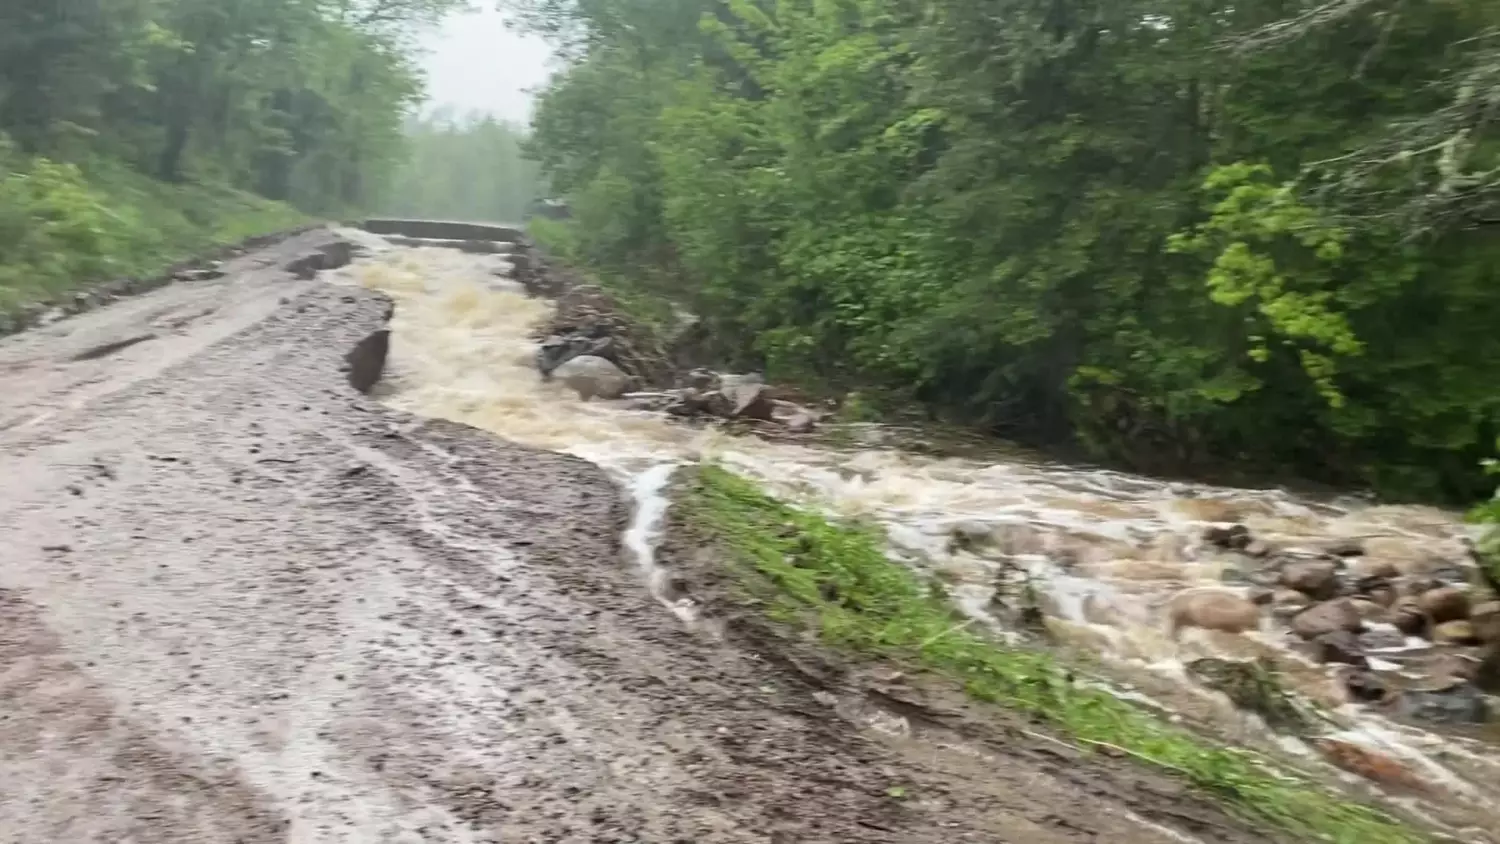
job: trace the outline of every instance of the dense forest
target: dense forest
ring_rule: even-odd
[[[558,243],[602,276],[653,289],[700,312],[723,344],[782,374],[869,386],[1027,442],[1082,445],[1091,455],[1143,469],[1179,471],[1229,463],[1430,499],[1473,501],[1488,490],[1480,461],[1493,454],[1500,426],[1500,4],[1482,0],[744,0],[519,0],[510,5],[528,28],[552,38],[569,62],[539,99],[532,140],[546,177],[571,203],[574,223]]]
[[[392,215],[425,218],[501,222],[519,222],[524,218],[529,204],[540,195],[537,163],[525,156],[525,129],[483,114],[456,115],[444,109],[430,115],[411,118],[406,129],[408,152],[379,208]]]
[[[412,60],[413,32],[466,3],[462,0],[6,0],[0,4],[0,313],[103,273],[136,273],[214,243],[287,226],[303,211],[327,213],[368,204],[387,187],[392,170],[404,157],[403,121],[421,97],[421,77]]]

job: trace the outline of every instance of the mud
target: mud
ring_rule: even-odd
[[[777,643],[736,626],[721,636],[686,627],[654,599],[620,546],[628,510],[605,471],[581,459],[506,443],[469,426],[403,415],[358,392],[376,377],[390,301],[378,293],[292,277],[283,267],[328,237],[317,231],[230,263],[222,280],[173,285],[0,342],[0,700],[0,826],[6,841],[317,842],[1080,842],[1263,841],[1170,781],[1000,730],[976,737],[945,726],[888,734],[870,727],[870,708],[911,693],[846,679],[812,679]]]

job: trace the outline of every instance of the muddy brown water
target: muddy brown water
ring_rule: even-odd
[[[1107,499],[1125,513],[1105,522],[1177,525],[1169,497],[1148,482],[1039,466],[997,466],[922,460],[875,448],[852,455],[722,438],[555,392],[529,373],[526,327],[546,308],[493,275],[495,257],[368,242],[371,257],[317,280],[296,280],[280,268],[328,235],[318,231],[233,261],[224,280],[177,284],[0,342],[0,837],[7,841],[276,842],[1154,842],[1267,840],[1165,778],[1000,728],[988,738],[917,726],[851,686],[821,687],[749,643],[702,631],[691,602],[664,609],[645,584],[667,566],[706,565],[664,537],[662,487],[674,463],[714,455],[801,501],[880,518],[911,554],[959,513],[1023,517],[1038,525],[1099,523],[1081,503]],[[345,353],[381,326],[394,298],[390,375],[372,398],[354,392],[341,373]]]
[[[580,456],[603,467],[630,491],[640,513],[627,538],[650,578],[660,584],[667,574],[651,560],[652,524],[665,506],[659,492],[673,465],[712,458],[756,479],[780,496],[839,515],[873,519],[886,529],[895,555],[950,584],[955,600],[977,621],[1007,636],[991,605],[1002,560],[1021,560],[1046,599],[1052,634],[1068,646],[1105,659],[1118,694],[1207,723],[1219,734],[1270,749],[1374,797],[1387,798],[1469,840],[1488,841],[1489,809],[1500,796],[1500,761],[1490,743],[1392,721],[1379,713],[1345,704],[1335,673],[1293,653],[1284,627],[1272,625],[1240,637],[1194,632],[1175,642],[1161,624],[1161,604],[1181,588],[1222,582],[1228,563],[1201,538],[1207,526],[1237,521],[1279,548],[1312,550],[1357,537],[1384,559],[1402,563],[1463,560],[1467,532],[1457,514],[1426,507],[1373,506],[1357,500],[1317,501],[1279,490],[1252,490],[1163,481],[1004,453],[989,459],[931,457],[883,444],[878,427],[851,431],[865,446],[840,448],[772,442],[683,427],[656,415],[602,402],[580,402],[560,386],[540,383],[531,368],[535,349],[528,332],[550,309],[493,273],[498,259],[437,249],[383,249],[374,243],[376,256],[343,272],[344,281],[385,292],[399,303],[393,323],[394,354],[384,390],[388,404],[413,413],[463,421],[512,440]],[[1273,734],[1256,718],[1235,710],[1223,695],[1189,682],[1183,664],[1203,656],[1236,658],[1274,657],[1295,689],[1332,710],[1325,736],[1396,761],[1422,780],[1432,799],[1387,794],[1361,778],[1331,769],[1309,743]],[[988,549],[953,551],[953,530],[977,526],[998,540]],[[689,622],[694,610],[690,599],[671,606]]]

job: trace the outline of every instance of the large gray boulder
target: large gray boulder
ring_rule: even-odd
[[[631,378],[616,365],[607,359],[592,355],[582,355],[569,359],[552,371],[552,377],[577,392],[585,402],[591,398],[616,399],[628,392],[631,386]]]

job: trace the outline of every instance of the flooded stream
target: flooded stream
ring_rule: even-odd
[[[1242,523],[1259,541],[1312,554],[1348,539],[1360,539],[1366,557],[1388,562],[1401,571],[1442,576],[1466,556],[1465,529],[1455,515],[1431,508],[1373,506],[1354,501],[1316,502],[1275,490],[1242,490],[1163,481],[1012,456],[990,460],[923,457],[887,447],[839,448],[771,442],[673,422],[663,415],[599,401],[583,402],[560,385],[542,382],[533,366],[536,347],[529,330],[549,314],[550,305],[493,273],[502,258],[434,248],[390,247],[365,234],[374,254],[340,272],[345,280],[385,292],[396,300],[391,361],[383,389],[387,403],[407,412],[465,422],[517,442],[578,455],[608,469],[635,497],[637,514],[624,540],[650,580],[661,581],[650,554],[666,503],[661,493],[674,465],[715,459],[784,498],[842,515],[873,519],[887,530],[894,555],[941,579],[966,613],[1007,636],[993,599],[1004,572],[1019,568],[1040,595],[1052,637],[1097,659],[1111,690],[1160,707],[1240,740],[1298,758],[1361,789],[1377,789],[1369,780],[1328,766],[1311,742],[1272,734],[1259,720],[1230,706],[1224,696],[1190,681],[1185,665],[1200,657],[1272,658],[1295,690],[1325,708],[1329,723],[1322,736],[1399,762],[1421,783],[1418,788],[1386,789],[1385,796],[1452,829],[1463,840],[1484,841],[1500,791],[1500,757],[1482,737],[1400,721],[1379,710],[1349,703],[1337,667],[1317,664],[1295,651],[1285,625],[1266,621],[1259,630],[1233,634],[1191,629],[1174,638],[1163,619],[1166,601],[1185,587],[1251,588],[1234,557],[1204,539],[1205,528]],[[1376,622],[1370,628],[1387,636],[1384,648],[1370,650],[1372,670],[1412,674],[1413,657],[1426,657],[1432,645]],[[671,606],[690,622],[692,605]]]

